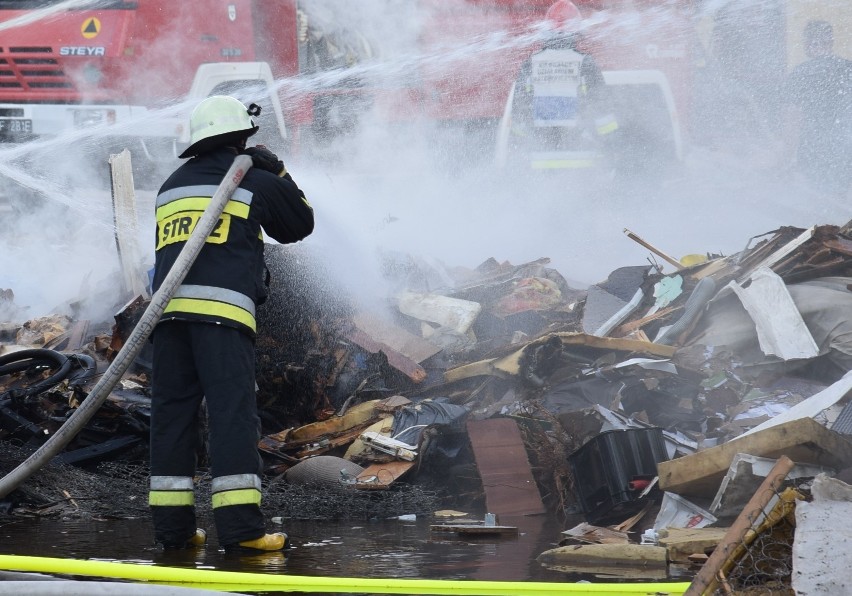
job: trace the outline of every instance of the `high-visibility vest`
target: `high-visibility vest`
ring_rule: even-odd
[[[257,273],[247,274],[247,270],[262,266],[262,237],[258,225],[248,222],[254,193],[244,188],[238,188],[226,205],[218,222],[192,267],[190,276],[178,288],[163,313],[162,321],[173,319],[218,323],[242,329],[252,335],[256,334],[256,287]],[[173,250],[167,253],[164,249],[185,243],[217,189],[215,185],[191,185],[172,188],[160,193],[156,200],[157,237],[156,250],[161,266],[176,255]]]
[[[548,49],[537,53],[531,59],[531,74],[533,121],[534,126],[553,126],[574,127],[578,125],[579,115],[579,103],[582,92],[581,66],[584,58],[583,54],[569,48],[562,49]]]

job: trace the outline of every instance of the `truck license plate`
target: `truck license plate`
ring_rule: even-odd
[[[28,134],[32,133],[32,120],[28,119],[18,119],[0,118],[0,134],[6,135],[23,134]]]

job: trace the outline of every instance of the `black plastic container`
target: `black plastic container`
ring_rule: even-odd
[[[569,456],[569,463],[574,477],[575,489],[579,503],[588,522],[594,524],[619,516],[630,515],[636,510],[643,488],[657,476],[657,462],[669,460],[661,428],[641,429],[613,430],[599,434]]]

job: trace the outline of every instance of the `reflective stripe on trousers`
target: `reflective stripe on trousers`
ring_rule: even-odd
[[[212,479],[212,505],[214,509],[228,506],[241,505],[261,505],[261,481],[258,475],[252,474],[240,474],[220,477]]]
[[[194,486],[192,477],[176,476],[152,476],[150,479],[149,502],[149,506],[194,506]]]

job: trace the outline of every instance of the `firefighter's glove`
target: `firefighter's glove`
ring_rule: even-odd
[[[268,171],[278,176],[285,176],[287,171],[282,161],[272,152],[262,145],[246,148],[243,153],[252,157],[253,167]]]

